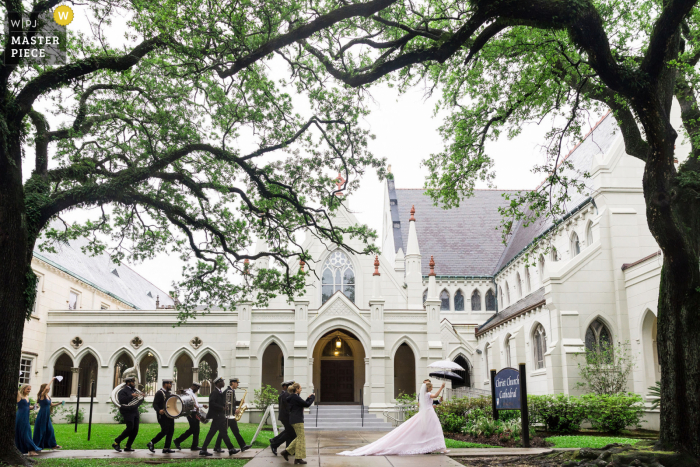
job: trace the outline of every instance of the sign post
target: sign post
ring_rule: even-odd
[[[529,440],[529,417],[528,415],[525,364],[519,364],[519,370],[512,368],[505,368],[496,373],[496,370],[491,370],[492,400],[492,405],[494,412],[494,419],[498,421],[498,410],[521,410],[522,436],[522,442],[524,447],[530,447]]]

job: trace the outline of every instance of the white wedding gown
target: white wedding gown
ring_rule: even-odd
[[[446,452],[446,446],[441,425],[432,404],[431,394],[427,392],[425,383],[420,389],[419,402],[419,412],[411,418],[375,442],[352,451],[342,452],[338,455],[353,456],[390,455],[411,455],[431,453],[437,451]]]

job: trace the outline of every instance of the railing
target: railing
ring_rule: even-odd
[[[417,409],[416,405],[412,404],[401,404],[395,406],[392,410],[388,410],[383,412],[384,417],[391,422],[394,427],[397,427],[407,420],[407,413],[411,411],[416,411]]]
[[[364,427],[364,406],[363,399],[364,389],[362,389],[360,394],[360,398],[361,416],[361,426]]]
[[[320,390],[319,390],[315,400],[316,410],[316,428],[318,428],[318,420],[319,406],[318,404],[320,396]]]
[[[468,397],[472,398],[475,397],[490,396],[491,394],[489,390],[478,389],[469,387],[461,387],[455,389],[449,388],[445,388],[444,392],[445,394],[445,399],[449,400],[453,398],[459,398]]]

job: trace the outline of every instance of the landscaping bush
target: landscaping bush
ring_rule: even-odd
[[[254,390],[254,403],[258,409],[265,410],[269,405],[273,405],[278,403],[278,398],[281,391],[269,385],[265,385],[265,387],[258,390]]]
[[[581,399],[561,394],[556,395],[528,396],[530,419],[532,423],[545,425],[548,431],[568,433],[578,430],[582,421],[587,418],[587,413],[586,406]]]
[[[586,417],[594,429],[604,432],[618,433],[627,427],[639,427],[643,413],[644,407],[641,396],[631,393],[625,394],[589,394],[582,396],[582,400],[586,407]]]
[[[65,416],[64,414],[66,421],[70,424],[75,424],[76,414],[75,408],[71,408],[69,409],[65,409]],[[81,408],[77,416],[78,418],[78,423],[82,423],[84,419],[85,414],[83,409]]]
[[[462,429],[463,433],[476,438],[482,437],[489,438],[495,435],[504,440],[519,440],[522,434],[521,418],[512,418],[505,420],[494,420],[490,417],[482,417],[468,421]]]
[[[438,417],[442,426],[443,432],[459,433],[465,425],[466,421],[465,417],[454,413],[448,412],[449,413],[438,414]]]
[[[435,408],[436,412],[445,432],[459,433],[468,421],[472,421],[484,417],[492,418],[490,406],[491,406],[490,398],[485,397],[473,398],[466,397],[462,398],[458,398],[443,402]]]

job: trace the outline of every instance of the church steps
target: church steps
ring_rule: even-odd
[[[310,410],[310,414],[305,417],[305,430],[318,431],[324,430],[329,431],[355,431],[359,430],[374,431],[390,431],[394,427],[374,414],[369,413],[368,407],[363,407],[352,405],[323,405],[319,406],[312,406]]]

